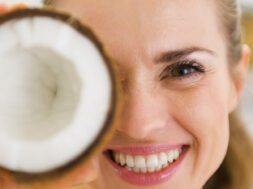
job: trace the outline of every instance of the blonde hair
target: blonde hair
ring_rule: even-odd
[[[225,158],[219,169],[216,172],[209,180],[204,188],[205,189],[249,189],[252,187],[253,171],[253,150],[252,141],[236,112],[234,112],[229,116],[230,128],[230,139],[227,153]],[[225,38],[227,43],[227,49],[228,61],[231,70],[235,64],[238,63],[242,56],[241,31],[241,12],[237,0],[216,0],[219,17],[221,21],[220,24],[224,33]]]
[[[227,49],[228,61],[233,64],[239,61],[242,55],[241,50],[241,21],[241,10],[238,4],[238,0],[216,0],[217,9],[218,17],[220,21],[219,23],[225,37],[227,44]]]
[[[230,140],[227,153],[225,158],[223,162],[219,168],[206,184],[204,189],[252,189],[253,167],[253,155],[251,139],[247,133],[244,126],[235,112],[230,115]]]
[[[246,131],[244,126],[235,112],[229,115],[230,127],[230,140],[227,153],[225,158],[223,162],[219,168],[215,173],[209,180],[204,187],[204,189],[250,189],[252,184],[253,172],[253,148],[251,140]],[[241,23],[240,25],[241,14],[237,0],[216,0],[217,9],[218,17],[220,21],[220,26],[222,30],[227,43],[227,54],[230,67],[231,69],[241,58],[242,54],[241,49],[242,49],[241,42]],[[44,0],[44,5],[52,5],[55,0]]]

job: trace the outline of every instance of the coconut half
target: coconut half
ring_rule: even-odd
[[[25,9],[12,12],[0,17],[0,145],[0,166],[11,171],[32,174],[43,173],[60,169],[76,161],[86,160],[93,153],[103,146],[111,134],[113,118],[116,110],[116,77],[112,62],[97,38],[89,28],[70,16],[66,14],[47,9]]]

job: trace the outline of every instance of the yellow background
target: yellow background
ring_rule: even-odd
[[[243,39],[244,43],[248,43],[246,44],[250,45],[252,52],[253,53],[253,12],[252,14],[246,13],[243,16],[242,22],[243,30]],[[251,64],[253,64],[253,54],[251,56]]]

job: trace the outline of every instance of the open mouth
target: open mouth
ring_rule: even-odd
[[[188,145],[176,145],[178,146],[168,147],[163,146],[161,147],[153,146],[155,147],[142,147],[111,149],[104,152],[105,155],[114,169],[118,175],[126,181],[132,184],[139,185],[153,185],[158,184],[165,181],[174,174],[184,158],[190,146]]]

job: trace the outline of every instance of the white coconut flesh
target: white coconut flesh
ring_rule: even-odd
[[[64,22],[48,17],[38,16],[12,20],[7,22],[0,26],[0,139],[0,166],[4,167],[10,170],[31,173],[38,173],[52,170],[59,167],[63,166],[77,157],[95,140],[104,125],[111,102],[112,87],[110,74],[102,56],[98,51],[94,44],[86,37]]]

